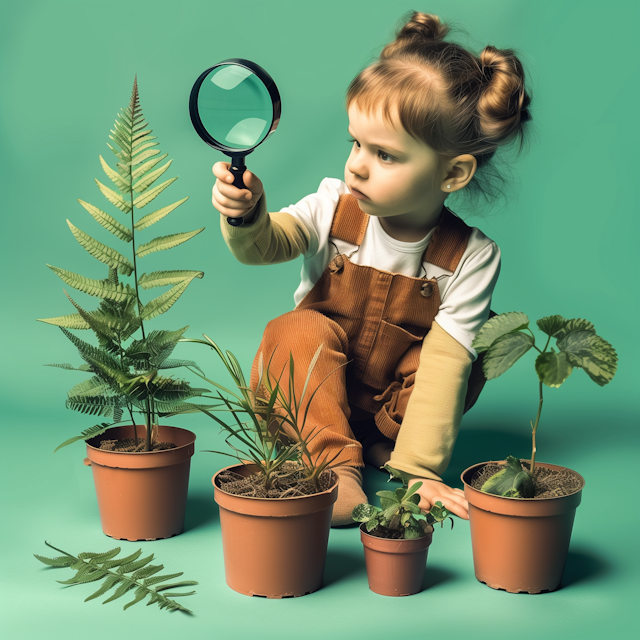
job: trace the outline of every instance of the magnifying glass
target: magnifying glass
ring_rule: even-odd
[[[278,90],[271,76],[260,65],[244,59],[231,58],[216,64],[202,73],[192,87],[189,102],[189,110],[192,123],[199,136],[210,146],[231,157],[230,170],[234,177],[233,185],[240,189],[246,189],[242,177],[246,169],[244,158],[276,130],[281,116],[281,102]],[[227,218],[228,223],[234,226],[242,225],[242,218]]]

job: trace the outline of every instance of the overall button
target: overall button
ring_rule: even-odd
[[[433,283],[429,282],[425,282],[421,287],[421,295],[425,297],[426,298],[430,297],[433,293]]]

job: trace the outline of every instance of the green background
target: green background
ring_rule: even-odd
[[[637,625],[637,499],[638,411],[637,282],[639,105],[637,28],[638,2],[474,1],[412,3],[375,0],[308,3],[279,0],[233,2],[85,1],[3,3],[0,30],[2,94],[0,117],[3,231],[2,502],[1,624],[7,639],[147,637],[325,638],[329,636],[487,638],[508,634],[524,639],[629,635]],[[167,315],[151,323],[153,328],[191,327],[187,335],[207,333],[249,367],[267,320],[291,309],[301,263],[251,268],[235,262],[220,237],[218,215],[211,206],[212,164],[224,158],[196,138],[186,106],[191,85],[206,67],[229,56],[253,59],[272,73],[283,98],[283,118],[276,134],[248,158],[248,166],[263,179],[272,211],[315,191],[324,176],[341,177],[348,152],[344,95],[348,83],[391,37],[396,22],[409,8],[435,13],[469,31],[458,38],[479,52],[485,45],[516,48],[528,72],[535,128],[529,151],[515,163],[508,200],[478,217],[473,207],[455,210],[494,239],[502,249],[503,265],[492,308],[498,311],[522,310],[533,320],[549,314],[588,318],[620,355],[618,374],[611,385],[600,389],[579,371],[559,390],[547,390],[538,443],[539,459],[577,469],[588,481],[576,521],[563,590],[540,596],[511,595],[479,585],[473,574],[468,524],[458,520],[453,531],[438,531],[428,559],[427,590],[411,598],[386,599],[369,592],[357,529],[331,530],[325,589],[306,597],[279,601],[245,598],[224,583],[219,526],[209,478],[226,460],[199,450],[219,447],[218,431],[206,417],[186,416],[179,424],[197,432],[185,534],[166,541],[121,544],[125,551],[151,549],[168,569],[200,582],[197,594],[183,601],[197,613],[191,618],[139,605],[122,613],[124,599],[103,608],[99,600],[83,603],[92,585],[64,589],[54,579],[67,579],[69,571],[44,569],[30,554],[47,554],[44,539],[70,552],[111,549],[115,543],[101,533],[92,480],[80,443],[52,455],[56,444],[95,423],[92,419],[64,410],[65,391],[82,375],[43,367],[46,362],[78,362],[72,346],[57,330],[34,319],[71,313],[61,282],[44,264],[48,263],[93,277],[103,277],[103,268],[76,245],[64,219],[93,234],[97,226],[75,200],[81,198],[113,212],[96,188],[94,178],[104,179],[97,154],[110,158],[106,143],[118,109],[127,105],[134,76],[138,74],[142,106],[163,151],[175,160],[167,176],[181,177],[162,197],[165,205],[189,194],[190,200],[155,228],[162,234],[208,227],[186,246],[145,259],[144,269],[198,269],[206,272]],[[535,413],[537,386],[530,356],[504,377],[488,384],[478,405],[465,419],[446,481],[457,485],[460,471],[474,462],[529,451],[529,421]],[[179,355],[196,359],[211,377],[226,381],[212,353],[187,344]],[[366,488],[370,496],[385,484],[383,474],[367,468]]]

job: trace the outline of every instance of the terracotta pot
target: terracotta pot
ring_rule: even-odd
[[[184,429],[159,425],[158,440],[171,442],[176,445],[175,449],[136,453],[128,453],[102,450],[98,448],[102,440],[134,438],[133,425],[110,429],[105,433],[87,441],[87,454],[93,473],[103,532],[110,537],[127,540],[151,540],[167,538],[183,533],[190,464],[190,459],[194,452],[195,433]],[[146,431],[144,425],[137,427],[138,437],[143,437]]]
[[[373,536],[366,532],[364,524],[360,526],[361,540],[364,546],[365,560],[368,580],[370,589],[376,593],[387,596],[406,596],[421,592],[429,546],[432,541],[433,528],[422,538],[408,540],[404,539],[390,539]]]
[[[324,569],[333,505],[337,498],[338,482],[324,492],[308,496],[277,499],[258,498],[233,495],[218,487],[217,478],[222,471],[231,470],[246,477],[257,468],[253,465],[238,464],[220,470],[213,476],[214,498],[220,509],[220,514],[226,582],[234,590],[245,595],[278,598],[301,596],[315,591],[322,587]]]
[[[475,472],[490,462],[473,465],[462,473],[465,497],[469,503],[469,514],[475,573],[477,579],[492,588],[505,590],[512,593],[539,593],[553,591],[560,587],[570,541],[575,512],[580,502],[584,479],[580,476],[582,487],[574,493],[566,496],[547,499],[527,499],[502,497],[484,493],[468,485]],[[550,464],[536,462],[536,466],[559,470],[566,468]]]

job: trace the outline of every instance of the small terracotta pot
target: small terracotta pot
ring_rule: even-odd
[[[420,592],[422,588],[428,551],[432,539],[433,527],[423,537],[415,539],[390,539],[373,536],[366,532],[364,523],[360,528],[361,538],[364,548],[365,560],[368,580],[370,589],[376,593],[387,596],[406,596]]]
[[[475,573],[477,579],[492,588],[505,590],[512,593],[539,593],[553,591],[560,587],[569,546],[576,508],[580,504],[584,479],[580,476],[582,487],[573,494],[549,499],[529,499],[501,497],[485,493],[471,487],[469,483],[477,470],[490,463],[484,462],[468,468],[461,474],[465,496],[469,503],[469,515]],[[566,468],[550,464],[536,462],[536,466],[559,470]]]
[[[168,538],[183,532],[186,507],[190,463],[190,459],[194,452],[195,433],[184,429],[159,425],[158,440],[175,443],[176,449],[135,453],[128,453],[102,450],[98,448],[102,440],[134,438],[134,429],[131,425],[111,429],[101,435],[87,441],[87,454],[93,473],[103,532],[113,538],[127,540],[152,540]],[[143,437],[146,432],[145,425],[137,426],[138,437]]]
[[[231,470],[246,477],[256,470],[256,466],[239,464],[220,470],[213,476],[214,498],[220,509],[220,515],[226,582],[234,590],[245,595],[278,598],[301,596],[311,593],[321,588],[322,584],[333,505],[337,499],[338,481],[327,491],[308,496],[277,499],[246,497],[227,493],[218,486],[217,477],[224,471]]]

